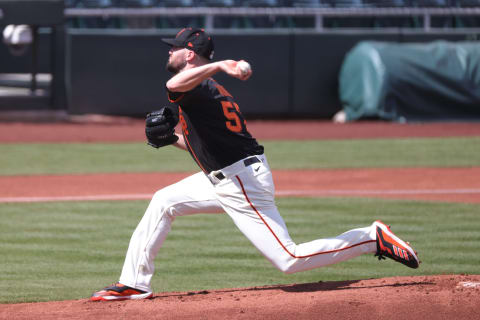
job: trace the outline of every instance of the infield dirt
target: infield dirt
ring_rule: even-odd
[[[405,277],[334,282],[324,282],[209,291],[156,293],[151,300],[112,302],[92,302],[86,299],[70,301],[21,304],[0,306],[0,319],[6,319],[220,319],[354,319],[358,320],[385,319],[393,320],[418,319],[426,320],[437,319],[478,319],[478,312],[480,292],[480,276],[452,275],[433,276]]]

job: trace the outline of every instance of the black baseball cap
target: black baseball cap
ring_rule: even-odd
[[[171,46],[187,48],[193,51],[203,57],[209,60],[213,60],[214,48],[213,42],[210,36],[205,33],[204,29],[198,29],[189,27],[181,30],[177,33],[176,37],[172,39],[162,38],[161,40],[167,44]]]

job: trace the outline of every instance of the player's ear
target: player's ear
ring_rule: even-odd
[[[187,62],[191,62],[195,59],[195,55],[196,55],[194,51],[192,50],[186,50],[187,52],[185,57]]]

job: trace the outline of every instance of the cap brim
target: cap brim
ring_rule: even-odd
[[[162,38],[161,41],[171,46],[182,46],[182,44],[177,41],[177,39]]]

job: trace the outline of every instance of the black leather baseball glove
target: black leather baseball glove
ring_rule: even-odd
[[[145,131],[148,143],[150,146],[157,148],[169,145],[174,143],[179,139],[175,134],[174,128],[178,122],[178,117],[175,111],[169,106],[165,106],[159,110],[147,114],[146,119],[146,124]]]

